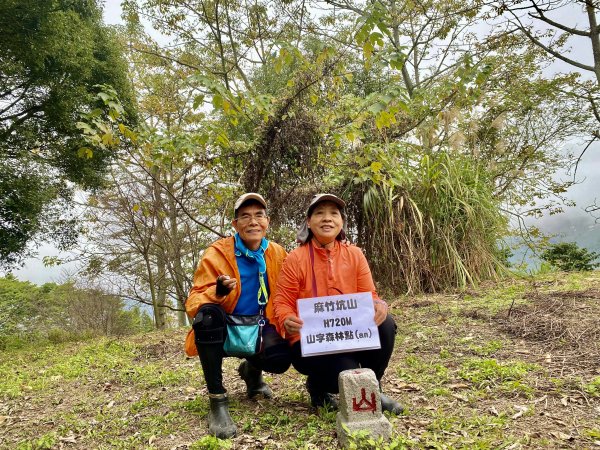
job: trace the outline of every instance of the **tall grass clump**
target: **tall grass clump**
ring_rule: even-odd
[[[495,278],[500,268],[498,242],[507,232],[507,222],[493,193],[494,185],[481,166],[467,156],[441,152],[423,155],[419,160],[409,159],[401,165],[384,167],[384,175],[363,179],[352,188],[354,201],[362,202],[361,206],[350,211],[358,243],[365,250],[376,280],[385,288],[398,292],[432,292],[471,285],[485,279]]]

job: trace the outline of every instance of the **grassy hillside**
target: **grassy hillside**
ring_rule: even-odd
[[[408,407],[406,415],[389,417],[394,429],[394,440],[388,448],[467,448],[471,449],[600,448],[600,272],[588,274],[555,274],[538,280],[511,280],[458,294],[399,298],[390,303],[399,327],[396,350],[384,381],[384,390]],[[232,401],[232,415],[240,430],[236,438],[221,442],[206,435],[208,401],[199,362],[186,358],[182,351],[185,329],[154,333],[123,339],[67,344],[0,354],[0,448],[34,449],[149,448],[159,449],[246,448],[336,449],[335,412],[310,410],[302,376],[292,369],[283,375],[267,377],[277,396],[271,401],[251,401],[245,398],[245,386],[236,374],[238,359],[227,358],[225,379]],[[359,448],[386,448],[362,442]]]

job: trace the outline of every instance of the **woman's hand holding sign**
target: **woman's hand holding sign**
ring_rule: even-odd
[[[388,312],[388,306],[386,302],[381,300],[373,300],[375,313],[374,318],[375,323],[378,327],[382,323],[383,323],[387,316]]]
[[[285,326],[286,333],[291,334],[298,333],[302,327],[303,323],[304,323],[299,317],[295,316],[291,316],[287,318],[286,318],[284,322],[284,328]]]

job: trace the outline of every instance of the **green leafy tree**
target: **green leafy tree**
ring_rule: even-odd
[[[598,4],[590,0],[569,1],[565,0],[529,0],[524,2],[516,0],[502,0],[491,3],[497,16],[505,18],[509,27],[518,31],[536,47],[571,71],[571,82],[565,91],[569,95],[579,100],[586,112],[587,120],[581,127],[586,133],[586,142],[581,147],[573,168],[574,177],[584,155],[595,141],[600,140],[600,28],[598,24]],[[585,210],[596,217],[600,207],[595,200],[592,205],[586,206]],[[575,46],[579,49],[584,49],[588,53],[583,57],[573,54],[572,50]]]
[[[31,312],[38,289],[33,284],[20,282],[13,276],[9,275],[0,279],[0,348],[6,347],[9,339],[22,331],[23,323],[25,319]]]
[[[191,287],[191,279],[203,248],[227,227],[229,217],[222,212],[228,209],[227,194],[231,189],[220,182],[219,167],[211,151],[214,123],[201,112],[195,111],[193,100],[199,91],[189,79],[193,69],[155,55],[153,40],[132,24],[126,37],[130,45],[138,50],[128,53],[133,82],[138,91],[139,112],[144,121],[136,128],[125,126],[120,117],[114,122],[108,120],[119,107],[119,101],[111,91],[105,92],[108,99],[106,114],[96,116],[84,115],[80,126],[89,142],[101,142],[118,149],[120,157],[110,166],[106,188],[90,197],[86,209],[86,245],[80,261],[85,261],[87,273],[100,278],[105,286],[109,285],[122,297],[152,306],[156,328],[169,326],[171,311],[176,311],[179,326],[187,325],[184,303]]]
[[[541,255],[542,260],[547,262],[553,266],[565,271],[590,271],[600,266],[600,262],[595,262],[600,256],[598,252],[590,252],[588,249],[579,247],[575,242],[563,242],[561,243],[551,244]]]
[[[98,83],[112,85],[133,117],[132,91],[126,75],[126,64],[113,31],[102,24],[101,11],[96,0],[1,0],[0,5],[0,140],[0,265],[7,266],[18,264],[36,242],[53,239],[61,248],[73,244],[76,233],[76,220],[68,212],[76,188],[93,188],[101,185],[103,173],[113,152],[97,147],[81,153],[82,139],[76,126],[78,111],[92,111],[97,105],[96,95]]]
[[[212,127],[206,129],[206,142],[221,187],[260,191],[267,195],[274,212],[272,224],[279,236],[303,218],[300,206],[314,191],[334,191],[350,199],[349,223],[351,235],[366,249],[377,279],[396,290],[433,290],[471,283],[494,276],[498,267],[497,242],[507,231],[506,213],[522,219],[524,215],[536,215],[545,209],[557,213],[568,183],[553,182],[552,173],[570,159],[560,154],[560,142],[580,130],[586,114],[567,91],[573,77],[542,78],[540,69],[549,57],[522,35],[496,34],[485,40],[477,39],[477,25],[490,14],[481,1],[437,2],[380,1],[363,4],[342,0],[321,1],[241,2],[158,0],[131,0],[124,3],[132,26],[145,16],[180,45],[169,48],[133,48],[193,70],[190,82],[198,92],[193,103],[200,111],[211,110]]]

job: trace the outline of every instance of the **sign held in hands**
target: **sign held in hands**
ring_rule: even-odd
[[[300,332],[302,356],[312,356],[324,354],[376,349],[380,348],[378,329],[374,320],[374,310],[371,292],[348,294],[298,299],[297,303],[299,316],[304,323]]]

